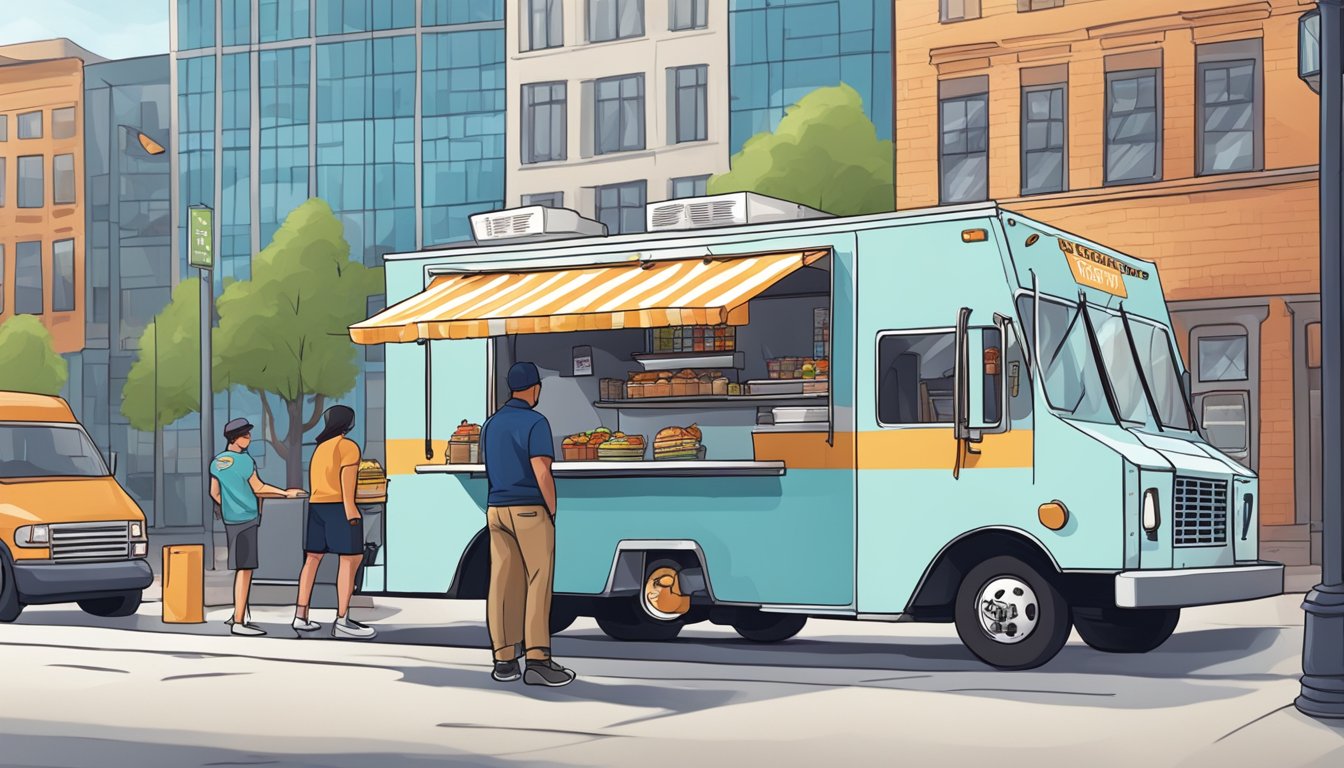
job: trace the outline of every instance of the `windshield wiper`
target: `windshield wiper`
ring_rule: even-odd
[[[1090,317],[1086,295],[1080,290],[1079,297],[1079,313],[1083,317],[1085,329],[1087,333],[1089,343],[1094,359],[1093,363],[1097,367],[1105,398],[1117,425],[1123,424],[1120,414],[1117,398],[1109,378],[1110,374],[1106,367],[1101,364],[1102,353],[1096,332]]]
[[[1133,334],[1127,311],[1125,310],[1123,301],[1119,305],[1119,310],[1128,343],[1133,359],[1138,377],[1155,424],[1160,432],[1164,431],[1162,416],[1157,406],[1155,398],[1148,382],[1143,363],[1140,358],[1139,352]]]

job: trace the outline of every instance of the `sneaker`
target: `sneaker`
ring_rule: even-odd
[[[510,660],[508,661],[495,661],[493,670],[491,674],[492,679],[498,682],[510,682],[518,680],[522,676],[519,665],[518,660]]]
[[[230,628],[231,634],[241,636],[265,636],[267,633],[257,626],[249,624],[241,624],[233,623]]]
[[[543,661],[527,660],[523,683],[530,685],[539,685],[551,687],[561,687],[573,682],[576,677],[575,673],[557,663],[552,658]]]
[[[251,624],[250,609],[245,612],[244,624]],[[231,627],[235,624],[234,618],[231,614],[228,619],[225,621],[225,625]]]
[[[320,629],[321,625],[308,619],[299,618],[297,616],[293,619],[292,626],[294,630],[302,632],[313,632]]]
[[[354,639],[370,639],[376,636],[376,630],[372,627],[363,624],[347,617],[338,617],[333,624],[332,631],[333,637],[344,637]]]

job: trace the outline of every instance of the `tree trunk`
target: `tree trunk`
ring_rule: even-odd
[[[287,431],[284,440],[285,445],[286,477],[287,488],[305,488],[302,442],[304,432],[302,414],[302,399],[293,401],[286,400],[285,403],[288,419]]]

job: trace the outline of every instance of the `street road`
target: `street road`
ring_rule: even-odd
[[[576,765],[709,767],[898,765],[909,766],[1274,766],[1344,766],[1344,723],[1330,727],[1300,716],[1289,706],[1298,689],[1302,635],[1301,595],[1187,611],[1175,636],[1159,650],[1143,656],[1104,655],[1073,640],[1054,662],[1037,671],[1007,673],[988,670],[961,647],[951,626],[813,621],[798,639],[771,647],[748,644],[724,627],[691,628],[674,644],[621,643],[606,639],[588,619],[555,639],[555,652],[581,675],[569,688],[550,690],[490,681],[482,603],[382,598],[362,616],[378,623],[381,635],[375,643],[295,638],[285,608],[255,609],[253,618],[274,635],[260,639],[226,636],[219,609],[206,625],[167,628],[157,621],[157,603],[128,619],[94,619],[64,606],[30,609],[13,625],[0,625],[0,646],[7,668],[0,691],[0,764],[8,766],[287,766]],[[325,625],[331,612],[314,612]]]

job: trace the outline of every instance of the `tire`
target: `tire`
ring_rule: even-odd
[[[549,632],[553,636],[562,632],[569,628],[578,617],[578,606],[574,600],[560,597],[553,597],[549,617]]]
[[[0,548],[0,622],[7,623],[15,621],[21,613],[24,607],[19,598],[10,560],[2,545]]]
[[[141,592],[135,591],[104,597],[84,599],[78,601],[79,607],[88,614],[101,617],[126,617],[135,614],[141,603]]]
[[[1081,608],[1074,611],[1074,625],[1083,641],[1094,650],[1111,653],[1146,653],[1159,647],[1172,635],[1179,621],[1181,612],[1179,608],[1156,609],[1126,609],[1109,607],[1105,608]]]
[[[975,566],[963,579],[957,593],[954,616],[957,632],[964,645],[980,660],[998,669],[1019,670],[1035,668],[1049,662],[1065,645],[1071,629],[1070,607],[1054,585],[1034,567],[1015,557],[998,555]],[[999,611],[997,618],[990,610]]]
[[[675,639],[687,623],[685,614],[677,618],[663,618],[655,615],[656,611],[647,606],[642,594],[643,586],[640,593],[632,597],[609,598],[602,601],[605,605],[600,608],[596,620],[603,632],[613,639],[627,641],[665,642]],[[681,567],[678,563],[668,560],[658,560],[646,565],[643,583],[647,584],[656,573],[669,568],[679,571]]]
[[[806,616],[794,614],[776,614],[752,611],[741,614],[732,624],[733,629],[743,638],[758,643],[773,643],[788,640],[800,632],[808,621]]]

